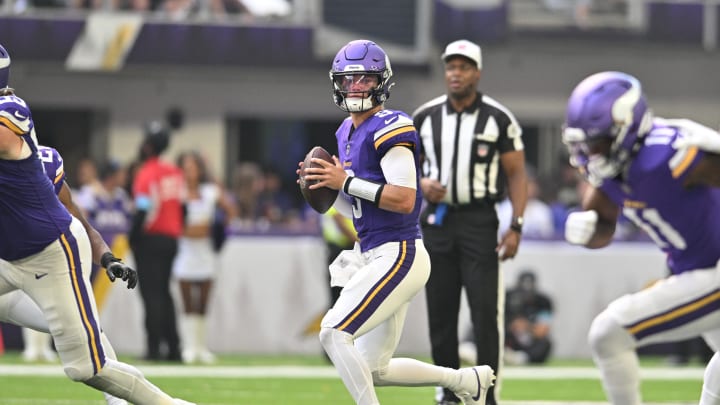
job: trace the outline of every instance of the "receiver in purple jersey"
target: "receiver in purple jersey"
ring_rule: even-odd
[[[655,118],[652,130],[646,137],[644,144],[630,164],[625,181],[605,180],[599,188],[614,202],[620,206],[624,215],[647,233],[651,238],[668,256],[668,266],[674,274],[693,269],[714,267],[720,258],[720,189],[709,187],[684,188],[683,183],[685,177],[705,154],[696,148],[675,150],[671,145],[680,135],[679,129],[665,124],[664,120]]]

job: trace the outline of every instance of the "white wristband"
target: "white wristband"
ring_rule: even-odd
[[[343,186],[343,190],[346,194],[367,200],[377,205],[379,203],[381,194],[384,187],[384,184],[377,183],[360,178],[348,176],[345,181]]]

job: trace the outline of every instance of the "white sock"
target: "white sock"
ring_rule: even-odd
[[[384,386],[388,385],[399,386],[433,386],[438,385],[452,389],[457,387],[460,378],[457,370],[450,368],[432,365],[421,361],[409,358],[393,358],[386,369],[379,372],[375,373],[375,381],[378,386]]]
[[[595,363],[599,368],[602,376],[603,386],[610,403],[620,405],[641,405],[640,388],[639,365],[637,354],[633,351],[620,353],[610,358],[595,358]]]
[[[84,382],[87,385],[120,398],[125,399],[135,404],[173,405],[173,399],[168,395],[148,381],[138,369],[130,365],[110,359],[106,359],[106,363],[97,375]]]
[[[720,405],[720,352],[716,352],[706,367],[704,375],[704,380],[701,397],[699,405]]]
[[[370,370],[366,362],[361,355],[359,351],[355,348],[352,335],[346,332],[342,332],[331,328],[322,328],[320,335],[320,340],[326,352],[330,358],[344,383],[357,405],[379,405],[379,401],[374,389],[373,380]]]
[[[589,343],[593,354],[593,359],[600,370],[604,389],[610,403],[616,405],[641,405],[639,366],[639,360],[635,349],[636,343],[633,337],[623,328],[605,311],[598,315],[592,322],[588,336]]]
[[[101,341],[106,358],[113,360],[117,360],[116,352],[103,331],[101,334]],[[127,402],[108,393],[104,392],[103,393],[105,400],[108,405],[127,405]]]

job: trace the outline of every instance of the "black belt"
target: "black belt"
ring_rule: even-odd
[[[490,209],[495,209],[494,204],[490,203],[475,203],[471,204],[448,205],[446,209],[450,212],[463,212],[484,211]]]

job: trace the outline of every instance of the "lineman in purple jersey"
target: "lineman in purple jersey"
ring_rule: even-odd
[[[80,221],[72,216],[56,196],[52,182],[48,179],[38,154],[38,146],[33,138],[34,126],[28,106],[7,87],[10,61],[7,51],[0,45],[0,241],[0,258],[7,262],[0,270],[0,295],[17,290],[23,291],[38,305],[52,335],[66,375],[73,380],[137,404],[169,405],[188,404],[184,401],[172,398],[147,381],[136,368],[109,358],[101,329],[89,280],[89,267],[92,256],[90,240]]]
[[[668,120],[652,117],[638,79],[620,72],[602,72],[590,76],[577,85],[569,99],[563,141],[569,148],[572,164],[586,176],[592,186],[583,198],[583,211],[572,213],[567,217],[565,237],[569,243],[600,249],[611,242],[619,215],[623,214],[646,232],[667,256],[672,276],[644,290],[618,298],[593,320],[589,333],[589,341],[594,360],[601,372],[604,390],[610,402],[616,405],[641,405],[639,369],[636,348],[653,343],[676,341],[702,335],[716,351],[720,343],[720,206],[720,154],[703,152],[684,139],[700,136],[720,137],[715,131],[688,120]],[[700,405],[720,405],[720,358],[716,352],[706,368]]]
[[[331,267],[331,277],[337,279],[343,272],[346,282],[337,284],[344,287],[338,300],[321,321],[320,341],[356,403],[362,405],[378,405],[374,385],[419,386],[444,386],[454,391],[467,404],[485,404],[487,389],[494,380],[493,370],[486,365],[457,370],[428,364],[410,358],[392,358],[400,338],[410,300],[422,289],[429,276],[430,260],[421,238],[418,222],[421,197],[419,186],[419,140],[411,119],[403,112],[383,109],[390,92],[392,71],[388,57],[378,45],[365,39],[349,42],[334,58],[330,73],[335,104],[350,115],[340,126],[336,134],[340,158],[334,156],[334,165],[319,159],[313,159],[323,168],[307,169],[306,179],[320,181],[310,188],[327,187],[341,191],[335,205],[339,212],[352,218],[360,240],[355,250],[343,252]]]

